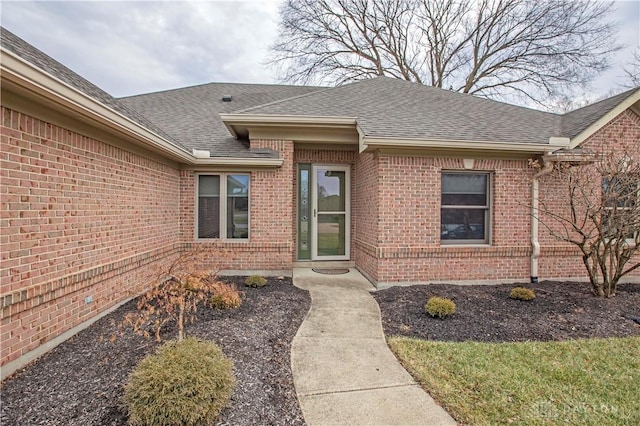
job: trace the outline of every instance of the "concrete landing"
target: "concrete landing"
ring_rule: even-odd
[[[307,268],[293,268],[293,284],[309,291],[312,299],[311,308],[293,340],[291,357],[294,382],[305,420],[310,425],[456,425],[455,421],[420,387],[399,363],[386,344],[382,328],[379,307],[369,292],[374,287],[356,270],[351,268],[349,274],[337,275],[321,275]]]

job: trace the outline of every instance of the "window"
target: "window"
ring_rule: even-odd
[[[249,235],[249,175],[243,174],[222,174],[218,175],[198,175],[197,238],[221,238],[221,230],[224,230],[222,238],[233,239],[248,239]]]
[[[489,244],[490,195],[490,173],[483,173],[442,172],[441,178],[441,242],[448,243]]]
[[[640,194],[640,183],[636,177],[625,175],[601,178],[602,195],[603,217],[602,223],[606,226],[607,238],[634,240],[638,235],[638,224],[639,214],[637,201]]]

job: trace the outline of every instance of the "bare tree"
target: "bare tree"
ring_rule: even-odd
[[[625,78],[626,82],[621,87],[632,89],[630,88],[640,87],[640,48],[636,48],[632,55],[632,59],[623,69],[625,73]]]
[[[344,0],[287,0],[280,10],[280,32],[278,40],[271,48],[271,63],[282,68],[282,81],[311,83],[320,81],[338,84],[375,76],[389,76],[453,90],[490,97],[518,95],[538,102],[542,97],[563,92],[575,85],[585,85],[608,66],[608,55],[620,48],[614,43],[616,27],[608,18],[613,4],[589,0]]]
[[[552,202],[540,202],[540,211],[539,220],[555,239],[569,243],[579,248],[582,254],[582,260],[588,272],[594,294],[601,297],[610,297],[615,295],[617,284],[622,277],[640,267],[640,203],[638,198],[640,189],[640,162],[637,156],[640,149],[640,145],[636,144],[634,152],[608,152],[595,155],[593,163],[588,165],[559,164],[556,168],[556,176],[563,185],[568,206],[563,212]]]

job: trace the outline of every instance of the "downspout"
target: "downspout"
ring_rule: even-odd
[[[531,240],[532,248],[530,274],[530,282],[533,284],[538,283],[538,260],[540,256],[539,230],[539,179],[544,176],[550,174],[553,170],[554,163],[551,161],[545,161],[541,170],[533,176],[532,185],[532,210],[531,214],[532,218],[531,223]]]

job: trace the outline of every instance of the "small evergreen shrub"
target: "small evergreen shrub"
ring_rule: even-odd
[[[241,298],[240,294],[234,285],[225,283],[218,282],[215,285],[214,293],[209,300],[210,306],[216,309],[237,309],[241,304]]]
[[[518,300],[529,301],[534,299],[535,298],[535,294],[533,290],[527,288],[521,287],[516,287],[512,289],[510,294],[510,298]]]
[[[259,288],[264,286],[267,284],[267,280],[263,277],[259,275],[252,275],[246,278],[245,285],[250,287]]]
[[[455,303],[451,299],[434,296],[434,297],[429,298],[425,306],[425,309],[430,316],[439,318],[443,319],[455,313],[456,307]]]
[[[125,385],[124,400],[129,412],[129,422],[134,425],[194,425],[211,424],[219,415],[223,408],[228,405],[235,382],[232,370],[232,361],[225,357],[220,348],[211,342],[202,342],[190,337],[178,342],[171,341],[160,347],[155,353],[144,358],[134,369]]]

